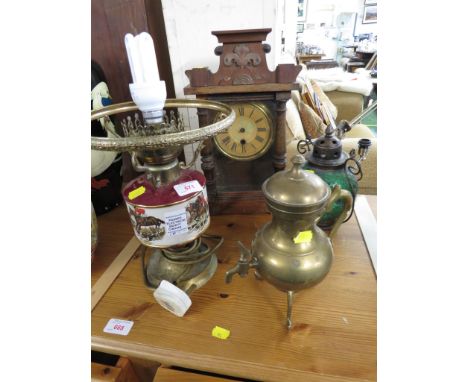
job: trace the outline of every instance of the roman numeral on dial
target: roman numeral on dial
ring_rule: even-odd
[[[223,138],[222,141],[226,146],[230,141],[230,138],[231,137],[227,136]]]
[[[233,142],[231,148],[231,150],[235,152],[237,147],[237,143],[235,142]]]
[[[256,140],[261,143],[264,141],[264,138],[260,136],[257,135],[255,138],[255,140]]]

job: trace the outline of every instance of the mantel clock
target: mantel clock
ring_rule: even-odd
[[[185,95],[195,95],[199,98],[220,101],[228,104],[236,111],[236,120],[229,129],[215,137],[204,142],[205,146],[201,153],[202,168],[207,180],[208,196],[211,214],[240,213],[258,213],[266,211],[266,207],[261,190],[262,183],[276,171],[284,169],[286,164],[285,122],[286,102],[291,98],[291,90],[298,90],[300,85],[294,82],[302,67],[294,64],[279,64],[273,72],[268,69],[265,54],[270,52],[270,46],[264,42],[271,29],[252,29],[248,30],[216,31],[212,32],[222,45],[216,47],[214,53],[220,57],[219,69],[215,74],[206,68],[196,68],[185,71],[191,83],[184,90]],[[207,125],[220,116],[205,110],[198,110],[199,127]]]
[[[262,103],[239,103],[231,105],[236,114],[236,119],[231,127],[214,138],[214,142],[217,149],[227,157],[235,160],[246,161],[251,161],[263,156],[273,143],[275,130],[273,127],[273,123],[270,111]]]

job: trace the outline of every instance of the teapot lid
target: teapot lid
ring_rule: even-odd
[[[329,196],[331,191],[328,185],[318,176],[310,172],[304,171],[301,167],[307,162],[302,155],[297,155],[292,159],[293,167],[289,170],[285,170],[274,174],[263,183],[262,190],[267,200],[284,206],[299,207],[303,206],[307,207],[323,203]]]

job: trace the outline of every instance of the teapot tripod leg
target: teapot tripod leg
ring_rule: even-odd
[[[287,322],[286,320],[288,330],[292,328],[292,321],[291,317],[292,313],[293,297],[294,292],[292,291],[288,291],[287,294]]]

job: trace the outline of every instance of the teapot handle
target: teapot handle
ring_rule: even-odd
[[[342,189],[339,185],[335,184],[333,188],[329,199],[324,212],[325,213],[330,211],[333,205],[337,200],[342,199],[344,200],[345,206],[343,210],[332,227],[328,237],[332,238],[345,219],[352,208],[353,203],[353,199],[352,195],[349,191]]]

